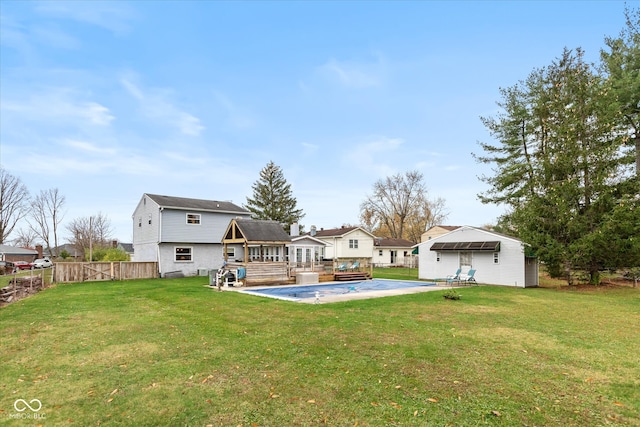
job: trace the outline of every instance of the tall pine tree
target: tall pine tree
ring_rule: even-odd
[[[259,180],[252,185],[253,193],[253,197],[247,197],[247,202],[245,208],[252,212],[253,219],[272,220],[282,223],[286,231],[290,233],[290,224],[299,222],[304,215],[301,209],[297,209],[297,200],[292,196],[291,186],[286,180],[280,167],[271,161],[261,170]]]
[[[605,268],[630,266],[634,259],[622,255],[633,248],[622,244],[631,241],[638,228],[631,225],[640,222],[627,184],[629,157],[622,148],[623,138],[616,126],[617,114],[609,108],[611,104],[606,84],[583,59],[583,52],[579,49],[574,52],[568,50],[548,67],[534,71],[527,80],[512,88],[502,90],[503,101],[499,104],[504,111],[496,118],[484,118],[483,122],[497,141],[496,145],[481,143],[485,155],[475,157],[482,162],[494,165],[494,175],[481,178],[492,187],[480,197],[484,203],[502,203],[512,210],[503,219],[515,234],[530,244],[553,275],[569,275],[574,270],[587,271],[592,283],[599,283],[599,272]]]

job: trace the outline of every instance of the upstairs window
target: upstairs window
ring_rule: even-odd
[[[349,242],[349,248],[352,249],[358,249],[358,240],[356,239],[350,239]]]
[[[493,260],[494,264],[499,264],[499,252],[494,252],[493,256]]]
[[[201,223],[201,214],[190,213],[186,213],[186,223],[192,225],[200,225]]]

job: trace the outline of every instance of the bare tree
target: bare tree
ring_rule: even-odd
[[[375,234],[392,238],[402,238],[416,242],[420,240],[420,236],[429,226],[440,223],[446,218],[444,199],[428,200],[426,186],[423,181],[423,175],[417,171],[410,171],[403,174],[398,174],[376,182],[373,188],[373,195],[367,197],[360,207],[361,211],[360,218],[366,228]]]
[[[27,248],[31,248],[35,247],[38,237],[38,236],[30,227],[25,229],[17,229],[17,237],[12,240],[13,244],[18,247]]]
[[[100,213],[87,217],[82,217],[74,219],[66,227],[72,236],[72,242],[79,253],[87,253],[93,247],[106,247],[111,239],[112,231],[110,221],[106,215]]]
[[[30,222],[30,227],[43,242],[47,252],[56,257],[59,255],[53,251],[57,251],[58,243],[58,229],[63,217],[62,208],[65,202],[65,197],[56,189],[42,190],[39,195],[32,199],[30,217],[33,222]]]
[[[5,169],[0,167],[0,244],[4,243],[12,232],[19,220],[25,216],[29,194],[26,186],[22,183],[20,179],[8,173]]]

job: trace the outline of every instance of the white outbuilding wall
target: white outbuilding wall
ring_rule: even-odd
[[[455,273],[458,268],[462,267],[462,273],[466,273],[471,268],[476,269],[475,280],[480,283],[520,287],[537,286],[537,269],[537,262],[533,262],[525,257],[525,244],[520,240],[479,228],[464,226],[445,234],[419,244],[419,279],[430,280],[444,278]],[[473,251],[444,250],[440,251],[430,250],[435,243],[475,242],[486,242],[488,241],[498,241],[500,245],[497,251]]]

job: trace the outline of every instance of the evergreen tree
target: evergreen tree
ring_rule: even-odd
[[[297,201],[293,196],[291,190],[291,186],[286,180],[280,167],[271,161],[261,170],[259,180],[252,185],[253,193],[253,198],[247,197],[247,202],[245,208],[252,212],[253,219],[273,220],[282,223],[286,231],[290,233],[290,224],[299,222],[304,216],[302,210],[297,208]]]
[[[632,147],[635,154],[635,161],[636,177],[640,181],[640,9],[625,8],[626,26],[617,38],[609,37],[604,40],[609,50],[601,50],[601,56],[604,70],[607,74],[613,98],[612,106],[618,110],[622,132],[626,133],[628,138],[627,144]]]
[[[583,53],[579,49],[574,52],[566,50],[561,57],[546,68],[534,71],[525,82],[501,91],[503,113],[496,118],[483,118],[484,124],[498,141],[498,145],[481,143],[485,156],[475,156],[480,162],[494,164],[494,176],[481,178],[492,187],[480,197],[484,203],[503,203],[511,209],[502,222],[509,225],[514,233],[531,245],[553,275],[569,274],[574,269],[587,270],[592,283],[599,283],[599,271],[607,267],[619,267],[632,260],[623,256],[624,244],[634,238],[640,218],[633,192],[628,180],[630,157],[623,147],[625,139],[616,126],[620,114],[610,108],[611,98],[607,84],[583,59]],[[626,226],[619,223],[621,219],[632,222]]]

